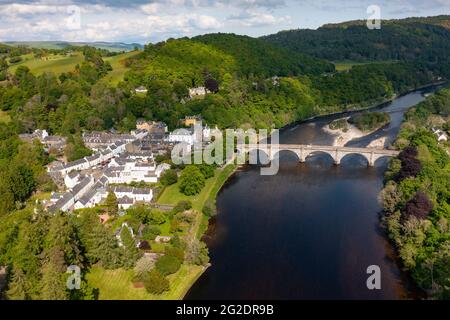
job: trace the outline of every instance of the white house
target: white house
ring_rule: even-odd
[[[169,142],[175,143],[179,143],[183,142],[192,145],[197,141],[196,135],[194,131],[194,128],[190,127],[192,128],[184,129],[177,129],[170,133],[168,139]]]
[[[133,191],[133,196],[135,201],[138,202],[151,202],[151,201],[153,197],[153,190],[149,188],[135,188]]]
[[[165,171],[171,168],[171,165],[167,163],[162,163],[156,167],[155,174],[159,179],[161,175],[164,171]]]
[[[87,162],[88,161],[91,168],[97,166],[103,162],[103,160],[101,154],[94,154],[94,155],[87,157],[86,158]]]
[[[75,200],[72,193],[68,192],[67,192],[62,195],[62,196],[56,203],[47,209],[51,212],[55,212],[59,210],[63,211],[64,212],[68,211],[72,208],[75,203]]]
[[[65,184],[68,189],[72,189],[77,184],[80,182],[80,173],[77,171],[72,171],[65,175],[64,180]]]
[[[208,90],[204,87],[199,87],[195,88],[189,88],[189,96],[192,98],[196,96],[202,96],[206,95],[207,91]]]
[[[148,92],[148,89],[143,86],[138,86],[140,87],[135,88],[135,92],[137,93],[141,93],[144,94]]]
[[[94,185],[94,181],[93,177],[89,176],[88,176],[84,178],[79,183],[72,188],[71,192],[73,195],[75,202],[79,200]]]
[[[74,161],[68,163],[61,168],[60,171],[62,174],[66,174],[72,171],[76,171],[89,169],[90,167],[89,162],[84,158],[82,159],[81,159]]]
[[[118,205],[120,209],[126,210],[130,208],[134,204],[134,200],[133,199],[126,196],[125,197],[119,198],[118,201]]]

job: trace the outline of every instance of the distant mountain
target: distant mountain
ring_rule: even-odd
[[[139,49],[143,49],[143,45],[135,43],[131,43],[113,42],[79,42],[57,41],[9,41],[3,43],[13,46],[26,46],[31,48],[54,49],[61,49],[65,48],[69,46],[85,46],[85,45],[107,50],[112,52],[131,51],[138,47]]]
[[[411,18],[395,20],[382,20],[381,30],[368,30],[365,20],[352,21],[335,24],[327,24],[316,30],[309,30],[303,29],[284,31],[260,38],[270,43],[281,46],[300,53],[308,54],[315,57],[332,61],[346,60],[361,61],[376,61],[389,60],[418,62],[426,64],[437,70],[446,70],[450,75],[450,16],[442,16],[419,18]]]

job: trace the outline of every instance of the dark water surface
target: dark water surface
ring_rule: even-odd
[[[417,293],[410,281],[400,270],[391,246],[379,225],[379,213],[381,208],[376,198],[383,185],[383,174],[387,165],[387,159],[378,160],[375,167],[369,168],[363,156],[349,155],[343,159],[340,166],[335,166],[330,156],[323,154],[312,155],[302,165],[293,153],[282,152],[280,158],[280,172],[274,176],[261,176],[258,166],[247,166],[229,179],[217,198],[218,215],[211,223],[206,239],[210,252],[212,265],[202,276],[187,294],[186,299],[395,299],[414,298]],[[432,88],[408,94],[386,105],[383,110],[391,114],[391,124],[366,137],[348,142],[352,146],[365,146],[375,139],[386,135],[388,142],[394,141],[406,109],[424,100],[423,93],[436,90]],[[286,128],[280,135],[280,143],[332,144],[334,138],[323,132],[322,127],[337,117],[327,117]],[[368,290],[366,286],[367,275],[366,270],[369,265],[378,265],[381,270],[382,290]]]

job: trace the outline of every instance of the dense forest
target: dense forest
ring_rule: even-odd
[[[410,61],[426,67],[445,76],[449,75],[450,60],[449,56],[450,48],[449,16],[440,16],[429,18],[414,18],[399,20],[382,20],[381,30],[371,30],[367,28],[364,21],[356,21],[338,24],[326,25],[316,30],[297,30],[283,31],[276,34],[261,38],[270,43],[282,46],[297,52],[300,52],[331,61],[347,60],[360,61],[388,60],[395,61]]]
[[[449,226],[450,216],[450,191],[449,187],[450,175],[450,159],[444,147],[439,144],[431,129],[441,127],[448,131],[450,127],[449,117],[450,113],[450,89],[441,91],[407,112],[405,120],[401,128],[396,144],[402,151],[397,159],[392,161],[386,175],[386,184],[380,196],[385,212],[383,221],[406,269],[410,271],[415,281],[433,297],[444,299],[450,299],[450,230]]]

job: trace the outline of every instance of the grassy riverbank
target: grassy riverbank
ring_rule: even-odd
[[[117,269],[113,270],[109,270],[96,266],[90,269],[85,277],[92,286],[99,289],[99,295],[98,299],[103,300],[181,300],[192,286],[208,267],[202,266],[183,264],[178,272],[168,277],[170,285],[170,290],[160,295],[149,294],[144,288],[138,288],[134,286],[132,280],[134,275],[133,270]],[[173,185],[165,188],[158,200],[158,204],[175,205],[180,201],[187,200],[192,202],[193,207],[198,213],[189,231],[191,235],[199,239],[201,238],[208,228],[209,217],[201,213],[203,207],[208,200],[215,201],[217,195],[224,184],[237,168],[233,163],[222,168],[216,169],[214,177],[207,180],[204,188],[198,195],[192,196],[185,196],[179,192],[179,182]]]

